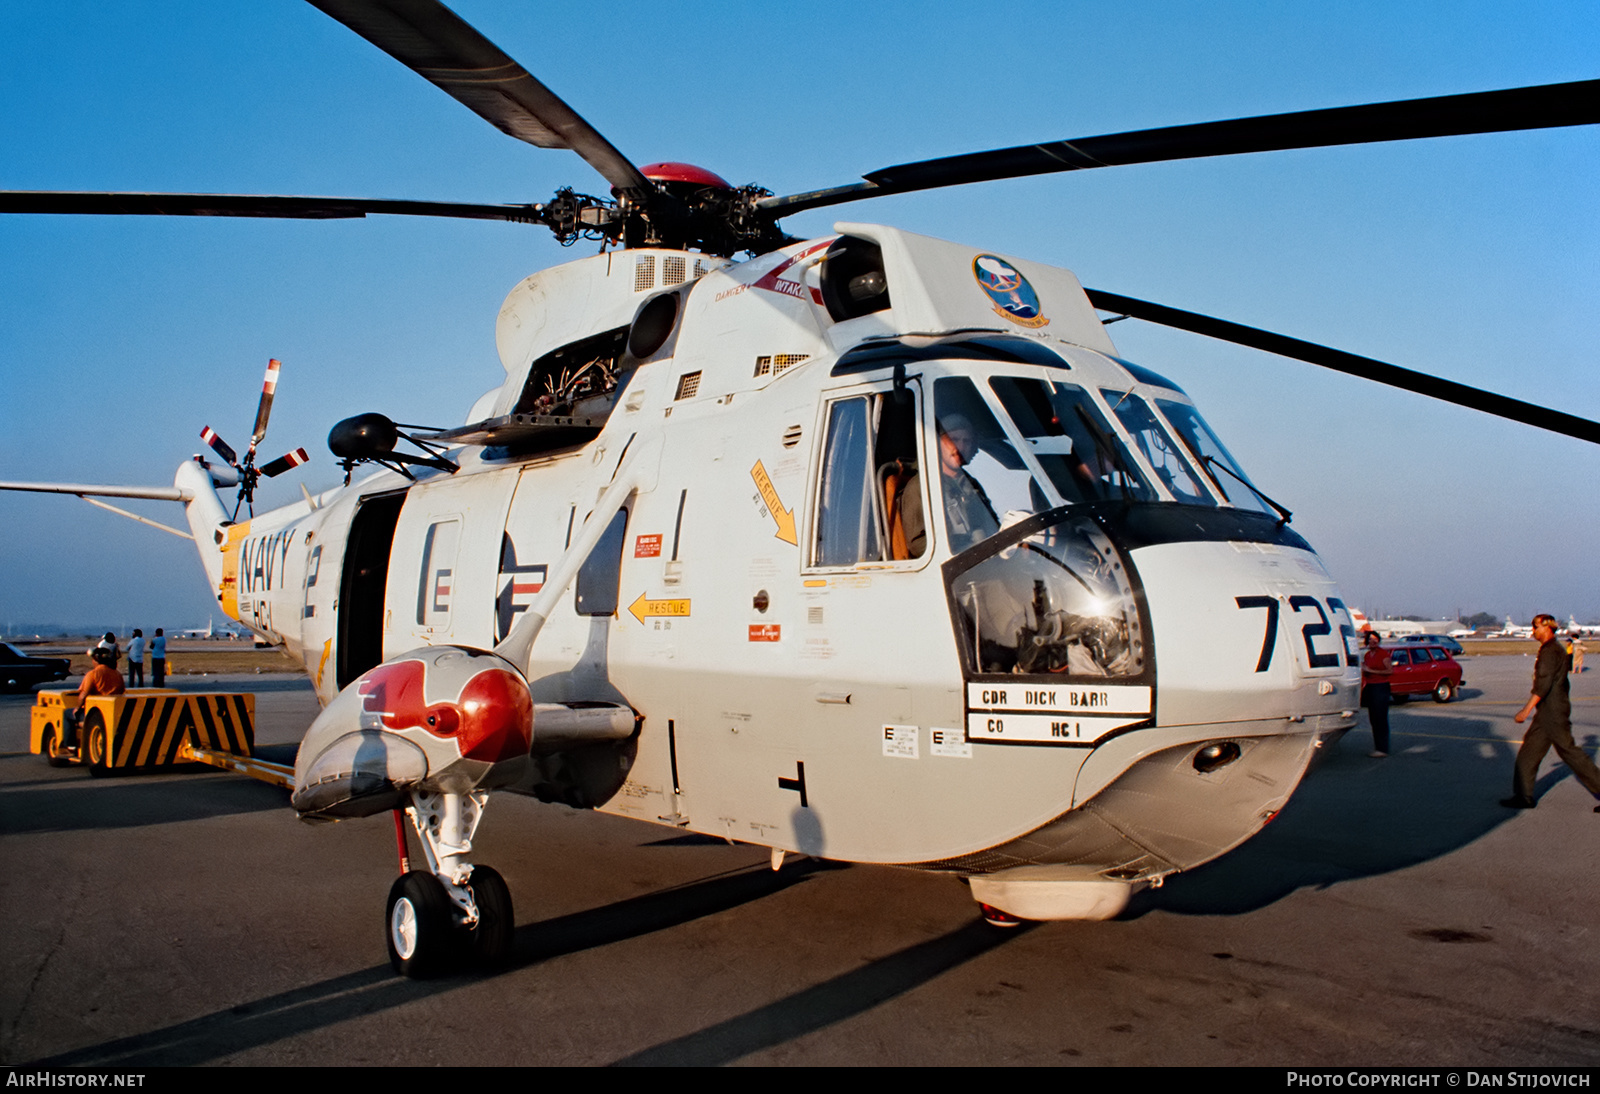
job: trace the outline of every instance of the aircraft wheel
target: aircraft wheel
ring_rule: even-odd
[[[425,978],[443,970],[455,949],[452,904],[441,882],[433,874],[423,871],[412,871],[397,879],[391,888],[387,902],[385,920],[387,947],[391,966],[397,974],[410,978]]]
[[[65,754],[60,744],[60,734],[56,727],[51,726],[46,728],[41,745],[41,751],[48,765],[54,767],[68,767],[71,761]]]
[[[479,921],[470,934],[469,946],[472,959],[481,966],[489,968],[501,966],[509,960],[512,952],[515,923],[512,900],[508,887],[500,874],[492,868],[480,865],[474,867],[469,883],[479,914]]]
[[[112,773],[108,741],[108,734],[103,715],[99,710],[91,710],[86,715],[80,730],[82,737],[81,754],[93,777],[104,777]]]
[[[1439,703],[1448,703],[1454,698],[1455,688],[1449,679],[1441,679],[1434,690],[1433,695],[1434,700]]]

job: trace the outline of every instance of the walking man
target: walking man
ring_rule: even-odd
[[[1387,758],[1389,750],[1389,710],[1391,703],[1391,684],[1394,670],[1391,656],[1381,645],[1381,638],[1376,631],[1367,631],[1366,636],[1366,649],[1362,663],[1362,704],[1367,707],[1373,739],[1373,749],[1368,756],[1372,758]]]
[[[1564,648],[1555,638],[1556,628],[1554,617],[1541,613],[1533,619],[1533,635],[1541,643],[1536,662],[1531,695],[1527,703],[1515,716],[1515,721],[1520,724],[1533,717],[1515,761],[1513,797],[1500,801],[1503,806],[1516,809],[1532,809],[1536,804],[1533,794],[1539,765],[1552,746],[1582,786],[1600,799],[1600,772],[1586,753],[1575,745],[1570,730],[1570,700]]]

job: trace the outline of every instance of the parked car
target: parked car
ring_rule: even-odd
[[[27,655],[9,643],[0,643],[0,691],[19,691],[30,690],[37,684],[62,680],[67,677],[70,663],[66,658],[44,658]]]
[[[1423,643],[1440,646],[1448,651],[1453,655],[1461,655],[1465,651],[1460,642],[1446,635],[1418,634],[1402,637],[1401,641],[1408,643]]]
[[[1396,697],[1431,694],[1436,702],[1447,703],[1455,697],[1464,679],[1462,669],[1449,650],[1438,644],[1424,644],[1409,640],[1385,645],[1393,661],[1394,674],[1391,679],[1391,694]]]

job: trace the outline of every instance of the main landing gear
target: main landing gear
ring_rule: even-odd
[[[483,790],[466,794],[415,792],[404,812],[419,837],[429,870],[410,870],[400,809],[395,812],[402,873],[391,888],[386,905],[385,928],[390,964],[397,973],[412,979],[447,973],[469,965],[490,968],[505,964],[511,955],[515,923],[511,895],[498,871],[468,862],[473,838],[489,794]]]

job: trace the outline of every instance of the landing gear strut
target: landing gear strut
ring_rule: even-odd
[[[420,841],[429,870],[411,870],[402,842],[401,853],[402,874],[390,889],[385,914],[386,939],[391,966],[401,975],[414,979],[440,974],[469,963],[487,967],[503,964],[511,955],[515,921],[511,897],[503,878],[494,869],[470,863],[471,843],[489,795],[484,790],[464,794],[415,791],[405,811]]]

